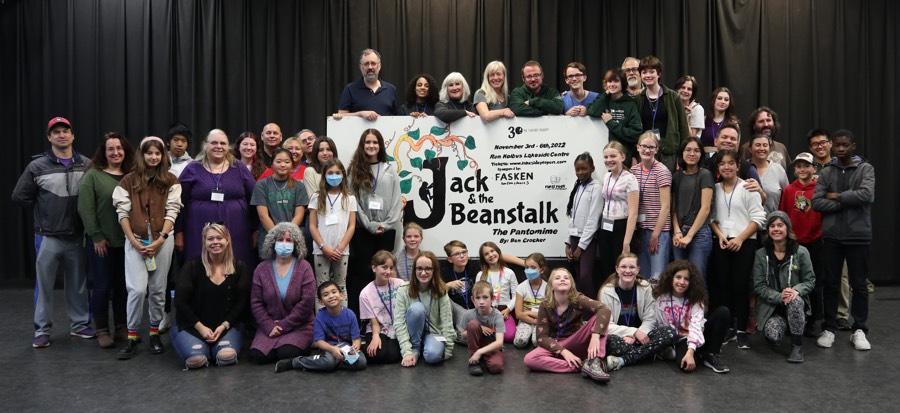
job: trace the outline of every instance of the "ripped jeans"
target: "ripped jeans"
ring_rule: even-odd
[[[207,361],[214,359],[219,366],[237,363],[237,354],[241,348],[243,339],[242,334],[239,328],[231,328],[215,343],[209,343],[195,336],[188,331],[179,330],[179,326],[173,323],[170,330],[170,339],[175,350],[185,364],[188,359],[197,356],[201,356],[205,357]],[[224,349],[232,349],[235,356],[227,359],[220,359],[217,354]]]

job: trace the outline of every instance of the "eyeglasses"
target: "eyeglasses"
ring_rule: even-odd
[[[831,141],[827,140],[823,140],[823,141],[814,142],[809,144],[810,148],[815,148],[824,147]]]
[[[468,255],[468,251],[466,250],[462,250],[454,253],[450,254],[451,257],[460,257]]]
[[[415,267],[415,272],[418,273],[432,273],[434,268],[432,267]]]
[[[701,150],[698,148],[685,148],[684,151],[686,153],[701,153]]]
[[[634,72],[636,73],[638,72],[638,68],[636,67],[632,68],[625,68],[622,70],[626,73]]]
[[[533,74],[525,76],[523,77],[527,80],[533,80],[542,78],[543,74],[541,73],[537,73],[539,74]]]
[[[650,151],[655,151],[657,148],[657,146],[639,145],[639,146],[641,150]]]
[[[571,80],[583,77],[584,75],[583,73],[580,73],[576,74],[566,75],[564,78],[567,80]]]

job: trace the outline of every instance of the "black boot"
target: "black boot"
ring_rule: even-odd
[[[800,363],[804,362],[804,356],[802,350],[802,346],[798,345],[792,345],[792,349],[790,354],[787,359],[788,362],[793,363]]]
[[[125,345],[120,350],[118,353],[117,358],[121,360],[125,360],[133,358],[135,356],[137,344],[137,340],[132,339],[128,339]]]
[[[151,334],[149,339],[151,351],[152,354],[161,354],[165,352],[165,348],[162,342],[159,334]]]

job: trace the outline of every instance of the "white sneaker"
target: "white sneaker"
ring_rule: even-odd
[[[816,342],[819,347],[826,348],[831,348],[835,339],[834,333],[830,331],[826,330],[821,333]]]
[[[858,328],[851,336],[851,341],[854,346],[856,350],[863,351],[867,351],[871,349],[871,345],[867,339],[864,331]]]
[[[625,363],[622,358],[615,356],[611,355],[606,357],[607,366],[607,370],[611,372],[619,369],[623,367]]]
[[[171,326],[171,322],[169,313],[164,313],[163,319],[162,319],[158,328],[158,332],[161,334],[165,333],[169,330]]]

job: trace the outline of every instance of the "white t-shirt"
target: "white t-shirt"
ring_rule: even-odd
[[[497,307],[500,305],[505,305],[512,310],[515,305],[515,291],[517,290],[518,282],[514,272],[510,269],[504,267],[501,273],[490,271],[488,273],[487,280],[492,286],[492,295],[493,299],[492,306]],[[479,272],[476,277],[476,281],[480,281],[483,272]]]
[[[522,296],[523,300],[523,311],[536,311],[546,295],[547,282],[541,279],[541,285],[537,290],[533,290],[529,280],[525,280],[524,282],[520,283],[516,289],[516,294]]]
[[[327,213],[317,215],[317,228],[325,244],[332,247],[338,246],[346,233],[349,225],[349,213],[358,211],[357,201],[354,195],[349,195],[347,199],[347,209],[343,209],[343,194],[332,195],[327,194],[326,205]],[[321,192],[313,194],[310,198],[309,205],[310,213],[318,213],[318,199]],[[316,255],[322,255],[321,249],[314,242],[313,253]],[[345,248],[343,255],[349,255],[349,248]]]
[[[628,205],[627,203],[628,193],[635,192],[639,192],[639,184],[636,177],[631,173],[623,169],[618,178],[611,178],[611,172],[607,172],[604,177],[602,190],[603,196],[603,208],[602,217],[612,219],[623,219],[628,217]]]

